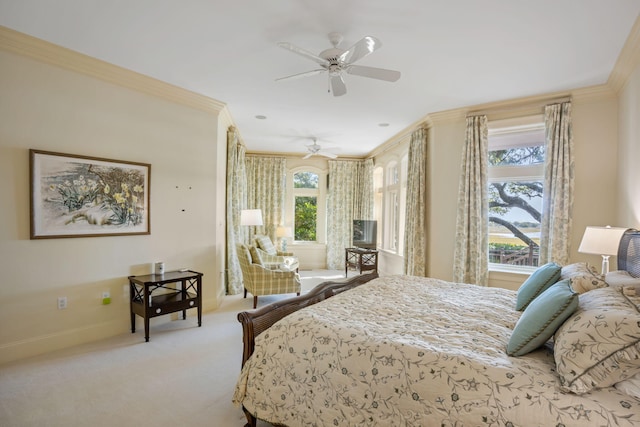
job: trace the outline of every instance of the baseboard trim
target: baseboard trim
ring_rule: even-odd
[[[129,328],[128,322],[119,319],[111,321],[79,328],[70,329],[57,333],[48,334],[3,344],[0,348],[0,364],[3,364],[63,349],[82,344],[89,343],[121,334]]]

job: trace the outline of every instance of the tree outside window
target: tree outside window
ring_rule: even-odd
[[[530,129],[513,133],[512,146],[503,143],[498,149],[492,149],[490,134],[489,169],[490,178],[489,189],[489,263],[525,266],[538,266],[540,230],[543,194],[543,169],[545,152],[544,145],[544,127],[540,124]]]
[[[294,173],[293,179],[294,189],[294,239],[297,241],[309,241],[313,242],[317,241],[317,206],[319,177],[316,173],[305,171]]]

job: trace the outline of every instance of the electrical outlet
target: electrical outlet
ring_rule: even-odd
[[[102,304],[104,305],[108,305],[111,303],[110,292],[106,291],[102,293]]]
[[[61,297],[58,297],[57,303],[58,307],[58,309],[66,309],[67,307],[67,297],[65,296]]]

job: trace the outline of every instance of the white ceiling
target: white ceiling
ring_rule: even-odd
[[[429,113],[489,102],[560,91],[606,83],[626,39],[640,12],[640,0],[244,0],[0,0],[0,24],[45,40],[210,97],[227,104],[248,150],[305,153],[310,140],[304,137],[316,136],[323,148],[336,154],[362,156]],[[402,71],[402,77],[395,84],[346,74],[347,94],[339,98],[329,94],[326,74],[276,83],[277,78],[318,68],[316,63],[278,47],[277,42],[286,41],[316,54],[331,46],[326,34],[336,30],[344,35],[343,49],[369,34],[381,39],[383,46],[357,64]],[[265,115],[267,120],[257,120],[255,115]]]

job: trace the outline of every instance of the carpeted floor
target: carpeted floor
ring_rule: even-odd
[[[230,403],[240,369],[242,350],[242,331],[236,317],[238,312],[252,309],[252,298],[243,299],[241,295],[227,296],[219,309],[203,316],[202,327],[198,329],[196,317],[190,316],[185,320],[171,321],[152,327],[151,340],[145,344],[141,330],[135,334],[127,333],[105,340],[43,355],[19,362],[0,366],[0,425],[5,427],[56,426],[126,427],[131,426],[219,426],[228,427],[243,426],[246,421],[242,410]],[[304,293],[323,281],[344,276],[343,271],[301,271]],[[260,297],[258,307],[293,295]],[[258,423],[262,427],[270,424]]]

